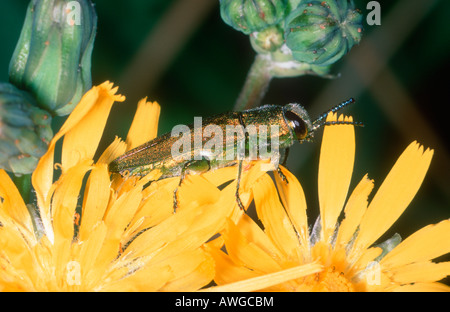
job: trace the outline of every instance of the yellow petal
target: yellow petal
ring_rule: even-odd
[[[258,276],[257,273],[247,268],[237,264],[227,255],[219,249],[211,248],[207,248],[207,249],[213,257],[215,262],[215,266],[216,272],[214,279],[217,285],[223,285],[240,281],[244,280]],[[207,291],[214,289],[208,288],[204,290]]]
[[[320,264],[313,263],[303,265],[284,270],[269,274],[264,275],[233,283],[221,286],[207,288],[205,291],[214,292],[239,292],[256,291],[267,288],[296,279],[313,274],[317,273],[322,271],[323,268]]]
[[[366,174],[356,187],[349,198],[346,205],[344,209],[345,214],[345,218],[340,224],[336,241],[336,245],[339,246],[339,245],[344,246],[348,244],[352,238],[358,228],[360,222],[363,216],[366,211],[368,203],[368,197],[371,192],[373,188],[373,180],[368,179]]]
[[[235,166],[229,166],[231,167],[227,167],[216,170],[211,170],[203,174],[204,177],[213,184],[217,186],[219,186],[229,181],[236,179],[237,175],[237,167]]]
[[[180,254],[166,261],[170,267],[174,277],[165,285],[159,290],[164,291],[195,291],[211,282],[214,276],[215,271],[214,268],[214,261],[211,255],[210,255],[201,249],[195,249]]]
[[[152,261],[159,261],[162,259],[167,258],[188,249],[196,248],[201,246],[205,243],[221,230],[223,229],[226,218],[230,216],[235,206],[235,204],[228,199],[221,195],[220,199],[213,205],[207,205],[200,207],[193,206],[192,209],[189,207],[182,211],[176,213],[175,216],[181,218],[177,221],[179,229],[184,229],[184,233],[176,236],[169,241],[169,245],[153,257]],[[181,214],[185,211],[189,212],[189,219],[192,214],[192,219],[190,220],[184,215]],[[173,226],[170,231],[174,231]],[[187,218],[188,222],[184,222]]]
[[[104,219],[105,223],[108,228],[108,239],[120,239],[124,231],[129,224],[138,208],[142,198],[141,189],[137,187],[117,198],[110,208],[106,212]]]
[[[67,264],[69,263],[71,255],[71,241],[64,239],[57,239],[56,235],[55,241],[52,245],[52,261],[54,268],[53,277],[56,281],[56,283],[62,286],[67,285],[68,280],[67,277]]]
[[[136,238],[130,245],[130,250],[134,250],[135,255],[144,254],[150,254],[159,251],[152,257],[152,262],[157,262],[166,259],[186,250],[199,247],[207,241],[225,226],[225,220],[231,216],[236,206],[233,194],[235,190],[233,183],[221,191],[219,199],[211,205],[206,205],[198,207],[194,204],[181,209],[161,223],[145,232]]]
[[[209,248],[221,249],[224,245],[224,240],[222,235],[217,235],[217,236],[208,241],[206,244],[204,244],[203,248],[208,248],[209,251]]]
[[[124,233],[132,218],[136,210],[138,209],[142,196],[140,188],[135,188],[126,192],[116,199],[112,200],[112,204],[107,209],[104,219],[105,224],[108,230],[107,237],[97,260],[98,263],[109,262],[115,259],[122,250],[123,247],[121,243],[123,239],[127,240],[129,238],[123,237]]]
[[[8,267],[12,264],[16,265],[20,268],[29,270],[32,269],[32,262],[31,249],[27,242],[24,238],[20,231],[17,231],[15,225],[9,224],[0,227],[0,244],[1,248],[0,253],[0,260],[5,262],[4,264]],[[12,274],[6,270],[2,262],[2,266],[0,268],[0,274]]]
[[[411,264],[402,266],[401,267],[389,270],[392,275],[392,279],[397,283],[402,284],[406,284],[420,282],[435,282],[440,280],[444,278],[450,274],[450,262],[433,263],[428,261],[426,262],[415,263]]]
[[[110,182],[106,164],[101,164],[97,165],[94,165],[87,182],[84,194],[84,198],[82,208],[82,218],[79,230],[79,235],[81,240],[86,240],[91,234],[92,229],[100,222],[102,221],[109,202],[110,192]]]
[[[445,220],[435,225],[429,225],[416,232],[407,238],[387,254],[380,262],[384,267],[389,268],[399,267],[410,263],[427,261],[448,253],[450,252],[450,220]]]
[[[239,190],[239,196],[244,207],[246,210],[251,203],[253,195],[253,187],[261,177],[263,177],[268,170],[270,170],[270,166],[267,166],[269,160],[263,160],[261,161],[254,161],[248,162],[244,161]],[[234,189],[236,189],[238,173],[238,166],[233,167],[236,171],[235,181],[227,187],[229,188],[232,184]],[[231,220],[237,221],[242,216],[240,208],[233,216]],[[238,208],[237,202],[235,198],[234,202],[236,203],[236,208]]]
[[[249,162],[245,161],[243,163],[243,169],[241,177],[241,186],[240,193],[245,193],[249,191],[251,187],[260,177],[264,175],[267,170],[265,165],[269,161],[253,161]],[[229,181],[237,179],[238,175],[238,165],[223,168],[209,171],[201,175],[204,177],[214,185],[219,186]]]
[[[32,175],[32,182],[36,195],[44,227],[48,235],[52,235],[50,214],[49,207],[46,203],[48,199],[48,194],[51,188],[53,181],[53,175],[54,153],[56,142],[63,136],[75,128],[81,131],[77,125],[93,111],[97,113],[102,110],[101,108],[93,108],[98,105],[102,107],[104,113],[106,113],[104,108],[109,106],[115,101],[123,101],[124,97],[119,95],[115,95],[117,88],[112,89],[112,83],[106,82],[101,85],[94,87],[85,94],[69,116],[59,131],[53,138],[49,144],[48,150],[40,159],[36,169]],[[70,146],[62,153],[65,153],[64,168],[68,168],[69,164],[75,160],[81,160],[83,155]],[[98,146],[85,147],[93,142],[91,138],[85,138],[89,141],[83,141],[83,136],[76,135],[77,147],[82,148],[86,156],[93,153]],[[88,129],[83,129],[84,136],[90,137],[89,130],[93,131],[92,125],[87,124],[83,122]],[[74,153],[70,157],[69,163],[68,153]],[[101,119],[106,119],[104,115]],[[93,124],[97,124],[96,119]]]
[[[309,250],[309,234],[306,210],[306,199],[302,188],[299,182],[295,176],[282,166],[279,166],[282,172],[288,180],[288,183],[282,181],[278,174],[274,174],[277,187],[279,191],[279,195],[291,221],[294,226],[299,238],[304,257],[308,260]]]
[[[180,209],[182,209],[187,203],[191,204],[195,202],[199,205],[204,205],[211,204],[217,201],[220,196],[220,191],[212,184],[200,175],[188,175],[183,181],[181,186],[178,188],[178,192]]]
[[[27,229],[31,232],[33,231],[33,227],[28,210],[20,194],[15,185],[11,180],[8,174],[2,169],[0,169],[0,197],[2,202],[1,210],[2,208],[2,213],[5,213],[16,222],[21,225],[23,229]]]
[[[448,292],[450,291],[450,287],[446,285],[439,283],[416,283],[412,285],[405,285],[397,287],[392,289],[392,291],[397,292]]]
[[[125,277],[119,278],[121,277],[112,278],[110,283],[108,282],[99,290],[111,292],[138,291],[144,291],[148,292],[160,290],[168,281],[168,280],[174,276],[169,265],[156,265],[154,266],[147,266],[136,271],[135,274],[128,274],[131,272],[124,272]]]
[[[144,199],[134,217],[132,223],[138,222],[138,220],[142,220],[136,231],[139,231],[156,225],[160,223],[164,220],[173,215],[173,192],[179,183],[179,179],[165,179],[160,181],[152,182],[151,185],[144,190]]]
[[[277,262],[268,254],[251,241],[248,240],[231,221],[229,221],[224,235],[227,252],[233,261],[238,264],[249,268],[257,273],[268,273],[281,270],[281,268]]]
[[[93,285],[101,281],[105,269],[109,264],[108,262],[104,262],[102,267],[99,269],[95,268],[94,264],[102,248],[102,246],[106,237],[107,229],[103,222],[99,222],[96,226],[90,230],[90,236],[83,240],[78,254],[77,261],[79,262],[81,270],[81,283],[86,284],[90,283]]]
[[[333,126],[325,126],[320,154],[318,181],[318,189],[320,210],[320,214],[322,225],[322,238],[325,242],[329,242],[335,230],[337,219],[343,208],[347,194],[353,170],[355,151],[355,140],[354,127],[351,125],[331,125]],[[326,121],[336,121],[336,114],[329,113]],[[344,117],[341,115],[338,120],[352,121],[351,117]]]
[[[272,241],[284,254],[287,261],[298,262],[303,260],[301,255],[299,254],[300,250],[299,242],[298,240],[292,224],[279,200],[277,191],[269,175],[266,174],[258,180],[258,181],[253,187],[256,210],[257,208],[258,217],[262,222],[264,226],[265,232]]]
[[[227,216],[231,211],[230,207],[226,208],[223,202],[219,198],[219,202],[213,205],[207,205],[199,207],[194,204],[179,210],[159,224],[149,229],[138,236],[131,242],[127,249],[133,252],[136,257],[157,253],[152,259],[152,261],[158,261],[172,256],[187,249],[198,247],[214,235],[221,227]]]
[[[202,177],[203,177],[218,188],[222,189],[224,184],[230,193],[229,198],[235,204],[235,208],[233,214],[230,218],[236,222],[239,220],[243,213],[242,209],[239,209],[235,195],[230,192],[232,192],[231,187],[236,191],[237,180],[238,176],[238,166],[236,165],[215,170],[211,170],[203,174]],[[267,168],[266,164],[269,160],[265,161],[257,161],[243,162],[239,194],[240,199],[245,209],[249,206],[252,200],[253,193],[252,192],[252,187],[260,177],[264,175],[268,169]],[[230,184],[225,184],[231,181],[234,181]]]
[[[99,158],[97,162],[98,163],[103,163],[108,164],[113,160],[125,153],[126,149],[126,143],[121,140],[121,139],[116,137],[114,141],[107,147]]]
[[[382,249],[378,247],[371,247],[371,248],[364,250],[361,251],[357,254],[358,258],[357,257],[356,259],[354,254],[350,254],[348,260],[351,264],[350,268],[354,273],[365,270],[369,268],[374,264],[374,260],[381,255],[382,251]]]
[[[423,147],[414,142],[407,147],[399,158],[372,200],[360,224],[360,230],[355,245],[365,248],[373,243],[394,223],[407,207],[417,192],[422,182],[429,167],[433,153],[433,151],[427,150],[423,153]]]
[[[138,102],[137,110],[127,136],[127,151],[136,147],[153,139],[157,136],[158,123],[160,112],[160,105],[156,102],[147,102],[146,98],[145,98]]]
[[[71,168],[65,173],[63,173],[59,181],[52,198],[52,203],[53,225],[55,236],[55,240],[62,239],[72,241],[74,228],[74,216],[83,179],[86,173],[90,169],[91,161],[86,159],[85,161]]]
[[[178,203],[177,213],[185,208],[189,205],[195,205],[199,206],[213,204],[220,195],[220,191],[213,185],[200,175],[188,175],[179,188],[178,186],[180,179],[179,177],[152,182],[152,184],[144,190],[143,195],[145,198],[135,215],[132,223],[139,222],[139,226],[135,230],[137,232],[158,224],[173,214],[174,209],[173,204],[174,194],[174,190],[178,187],[177,195]]]
[[[71,130],[66,132],[63,143],[61,161],[63,172],[85,158],[92,159],[96,151],[109,115],[110,110],[115,101],[119,101],[125,98],[118,96],[114,96],[115,90],[111,90],[111,86],[102,84],[98,88],[98,93],[96,97],[83,97],[66,122],[68,123],[70,117],[76,118],[78,113],[77,107],[89,106],[89,110],[82,113],[82,118],[78,120],[71,128]]]
[[[243,162],[243,175],[241,181],[241,192],[247,192],[253,189],[254,184],[258,182],[262,177],[266,176],[266,172],[270,170],[271,166],[268,166],[270,160],[263,160],[259,161],[254,161],[249,163]]]
[[[34,269],[38,276],[36,285],[35,283],[36,290],[44,290],[57,289],[56,280],[52,277],[54,277],[55,264],[53,260],[53,252],[52,250],[54,247],[53,243],[49,240],[47,236],[42,236],[39,241],[39,244],[36,244],[33,249],[33,255],[35,260],[35,264]]]
[[[271,240],[257,224],[245,213],[239,220],[236,224],[243,236],[261,249],[267,254],[275,258],[281,259],[283,256],[282,252],[275,246]]]

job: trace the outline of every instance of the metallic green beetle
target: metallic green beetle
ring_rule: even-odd
[[[198,174],[225,167],[238,165],[236,196],[236,200],[240,208],[244,208],[239,196],[239,187],[242,170],[242,164],[244,160],[275,159],[274,165],[283,180],[288,183],[278,166],[279,160],[283,158],[282,165],[286,162],[289,147],[296,141],[302,142],[311,140],[316,130],[324,125],[335,124],[343,124],[362,125],[361,123],[344,121],[326,122],[326,116],[331,112],[335,112],[354,102],[353,97],[325,112],[312,122],[304,108],[298,104],[288,104],[284,106],[268,105],[240,112],[230,112],[221,114],[205,119],[199,128],[195,125],[184,126],[185,134],[190,143],[194,143],[194,148],[183,148],[182,152],[173,147],[180,144],[180,138],[174,135],[174,131],[167,133],[129,151],[110,163],[109,170],[114,173],[143,176],[152,171],[158,169],[162,174],[159,179],[174,177],[181,177],[178,186],[174,191],[174,212],[178,205],[177,192],[187,174]],[[221,144],[213,151],[202,148],[211,140],[211,136],[203,137],[202,135],[209,126],[228,134],[214,141]],[[277,125],[277,131],[262,131],[266,126]],[[270,152],[266,149],[273,140],[277,143],[274,149],[272,144]],[[236,135],[229,135],[230,126],[237,130]],[[259,140],[251,142],[250,134],[255,134]],[[252,125],[255,132],[248,131]],[[193,136],[196,142],[191,141]],[[214,137],[218,134],[216,130]]]

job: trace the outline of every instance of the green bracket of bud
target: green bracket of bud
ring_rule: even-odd
[[[250,41],[253,48],[257,53],[264,54],[274,52],[281,47],[284,42],[284,38],[282,29],[277,26],[271,26],[259,32],[254,32],[250,34]]]
[[[36,166],[40,157],[46,152],[49,143],[53,136],[51,125],[51,115],[46,111],[39,108],[31,95],[24,91],[21,91],[11,84],[7,83],[0,83],[0,168],[18,175],[28,174],[32,173]]]
[[[229,25],[235,29],[242,32],[247,35],[251,33],[261,31],[268,27],[278,24],[284,19],[286,12],[287,4],[287,0],[220,0],[220,11],[222,19]]]
[[[362,32],[362,22],[363,16],[355,9],[352,1],[346,0],[333,0],[323,1],[312,0],[308,1],[302,1],[297,8],[290,13],[286,20],[285,31],[286,45],[292,52],[293,58],[298,61],[316,65],[326,66],[334,63],[344,56],[354,45],[360,43]]]
[[[10,81],[19,88],[30,92],[36,99],[39,106],[54,115],[63,116],[70,113],[86,91],[92,87],[91,74],[91,57],[96,30],[97,18],[94,7],[90,0],[79,0],[75,1],[61,0],[32,0],[29,5],[20,37],[10,63],[9,73]]]

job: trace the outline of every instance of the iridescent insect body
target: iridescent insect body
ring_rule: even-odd
[[[299,104],[288,104],[284,106],[268,105],[240,112],[228,112],[204,119],[199,130],[193,125],[185,126],[189,139],[196,138],[200,135],[200,144],[193,144],[192,148],[176,152],[178,156],[174,157],[174,144],[179,144],[180,137],[173,135],[173,130],[127,152],[110,163],[109,168],[111,172],[123,175],[132,175],[143,176],[156,169],[161,171],[160,179],[175,177],[181,177],[178,186],[174,191],[174,212],[178,205],[177,192],[187,174],[200,174],[208,171],[230,166],[237,166],[236,202],[242,210],[243,205],[239,196],[239,187],[242,171],[242,162],[249,159],[250,154],[257,159],[276,158],[275,168],[282,179],[288,183],[278,166],[279,160],[283,159],[281,163],[285,164],[290,147],[296,141],[301,143],[312,139],[316,130],[325,125],[337,125],[342,124],[363,125],[357,122],[342,121],[326,122],[327,115],[331,112],[335,112],[354,102],[352,98],[343,102],[320,115],[317,119],[311,121],[305,109]],[[212,138],[208,136],[201,136],[205,129],[212,126],[226,134],[231,126],[238,130],[237,135],[225,135],[219,140],[223,140],[222,149],[211,151],[203,148],[207,142]],[[248,129],[255,125],[257,142],[252,144]],[[277,131],[261,131],[262,126],[277,125]],[[274,140],[278,143],[275,150],[272,144],[270,151],[263,144],[269,145]],[[235,157],[230,157],[230,150]]]

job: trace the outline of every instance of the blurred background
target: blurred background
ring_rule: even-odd
[[[327,79],[311,76],[273,80],[263,103],[268,104],[302,103],[313,118],[332,106],[353,96],[358,102],[344,112],[365,124],[365,128],[356,128],[356,160],[351,190],[366,172],[375,182],[374,194],[404,149],[414,140],[435,150],[433,162],[421,188],[407,210],[393,227],[381,240],[391,237],[396,231],[404,238],[424,226],[450,217],[450,151],[447,136],[446,106],[448,99],[450,60],[450,27],[448,22],[450,0],[398,0],[394,1],[381,1],[381,25],[365,25],[363,38],[360,44],[334,66],[333,72],[341,76],[336,79]],[[232,109],[255,55],[246,36],[226,25],[220,18],[218,0],[95,0],[98,17],[98,31],[93,51],[92,74],[94,85],[109,80],[119,86],[119,93],[126,95],[128,101],[114,105],[102,144],[104,148],[117,136],[125,138],[136,108],[137,101],[145,96],[161,105],[160,134],[170,131],[176,124],[191,124],[194,116],[207,116],[227,111]],[[314,143],[297,144],[291,151],[288,167],[299,179],[305,191],[313,223],[317,214],[317,174],[321,137],[319,132]],[[29,0],[1,0],[0,5],[0,81],[8,81],[8,64],[19,36]],[[365,8],[369,1],[355,0],[356,7],[366,16],[370,11]],[[54,120],[56,130],[63,120]]]

